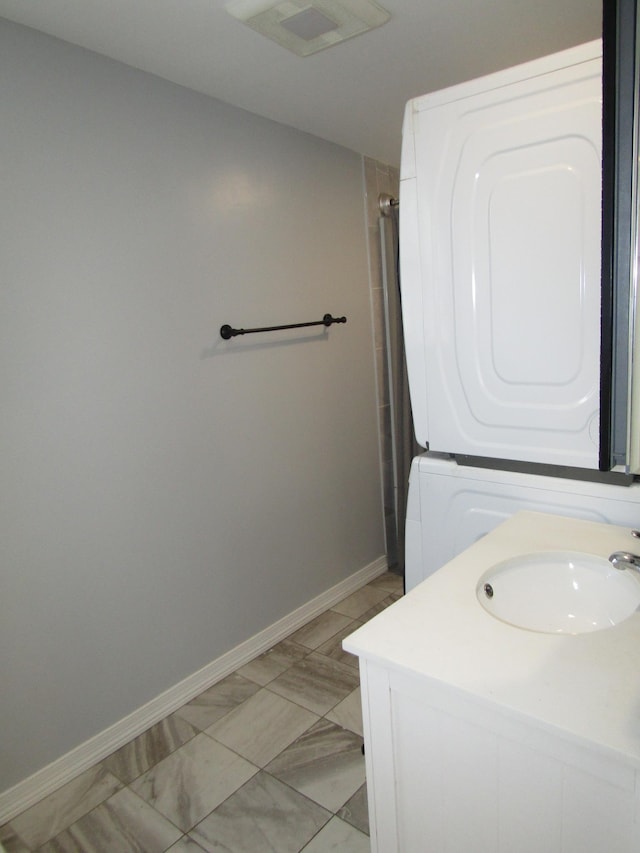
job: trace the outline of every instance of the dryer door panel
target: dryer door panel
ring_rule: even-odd
[[[410,125],[414,135],[415,175],[405,181],[407,196],[416,195],[419,276],[402,269],[404,288],[420,288],[423,314],[419,331],[414,316],[407,326],[421,337],[428,416],[417,428],[418,439],[432,450],[597,468],[598,445],[600,306],[601,85],[598,59],[502,86],[492,74],[490,89],[465,96],[460,86],[453,101],[432,105],[428,97],[416,101]]]

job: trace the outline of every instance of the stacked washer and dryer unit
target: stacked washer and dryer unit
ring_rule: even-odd
[[[411,101],[405,111],[400,190],[400,244],[402,307],[408,373],[416,438],[429,451],[412,460],[406,526],[406,587],[407,591],[519,509],[535,510],[634,527],[640,526],[640,488],[629,472],[598,477],[600,389],[602,69],[600,40]]]

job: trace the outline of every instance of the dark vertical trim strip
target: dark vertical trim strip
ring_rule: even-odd
[[[636,21],[638,0],[605,0],[603,8],[603,175],[602,301],[601,346],[601,426],[600,469],[627,465],[628,427],[628,414],[630,403],[630,320],[632,316],[632,238],[631,229],[635,165],[634,156],[636,65]]]
[[[613,373],[613,277],[614,213],[615,137],[616,56],[617,14],[617,0],[603,0],[603,73],[602,92],[603,100],[602,123],[602,222],[601,249],[601,347],[599,468],[604,471],[611,469],[612,447],[612,395]]]

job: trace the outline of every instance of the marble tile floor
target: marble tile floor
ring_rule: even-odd
[[[7,853],[141,853],[223,851],[238,853],[327,853],[368,853],[369,845],[358,665],[356,658],[342,650],[341,639],[402,595],[402,579],[388,571],[305,625],[271,649],[240,668],[140,736],[0,828],[0,841]]]

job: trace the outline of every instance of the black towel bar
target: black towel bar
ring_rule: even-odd
[[[318,321],[258,328],[246,329],[236,329],[227,324],[221,326],[220,331],[221,337],[226,340],[239,335],[243,335],[253,333],[265,332],[321,325],[328,327],[335,323],[347,323],[346,317],[334,317],[330,314],[325,314],[322,320]]]

